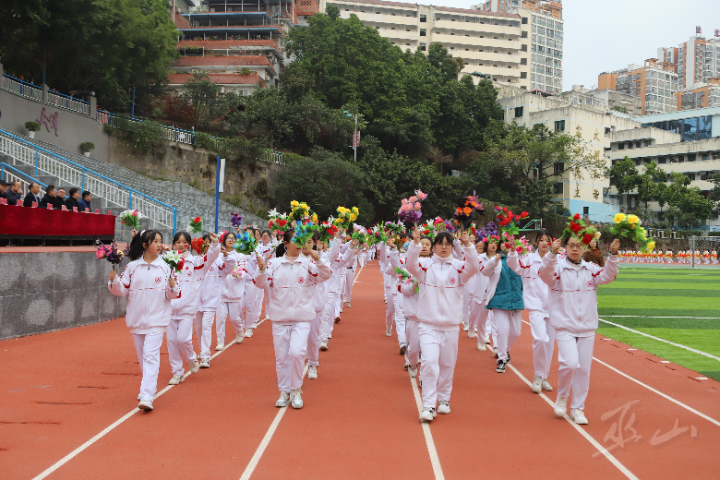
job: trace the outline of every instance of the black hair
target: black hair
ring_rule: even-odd
[[[172,243],[173,247],[175,243],[178,242],[181,237],[185,239],[188,244],[192,244],[192,239],[190,234],[188,232],[184,231],[179,231],[174,235]]]
[[[68,193],[71,198],[75,193],[79,191],[79,189],[75,187],[71,188],[70,189]]]
[[[230,232],[227,232],[223,238],[222,245],[226,247],[227,249],[227,247],[225,244],[225,242],[231,234],[236,240],[237,238],[237,237],[234,233]]]
[[[142,257],[145,251],[145,244],[149,245],[153,242],[157,235],[160,235],[162,242],[162,234],[157,230],[146,230],[133,237],[128,255],[131,261],[137,260]]]
[[[320,240],[320,236],[319,232],[315,231],[312,237],[313,242],[314,240],[313,250],[316,250],[317,252],[318,243]]]
[[[270,237],[271,239],[272,237],[272,232],[271,234],[270,230],[262,230],[261,235],[261,236],[265,234],[266,232]]]
[[[539,242],[542,238],[543,236],[547,236],[550,240],[551,244],[553,240],[553,237],[547,230],[543,229],[542,230],[538,232],[535,238],[535,245],[537,246]]]
[[[286,231],[283,236],[283,243],[289,243],[292,239],[294,235],[295,231],[295,230],[291,228]]]
[[[434,241],[433,243],[433,247],[442,243],[443,239],[447,240],[447,241],[451,246],[454,244],[454,240],[452,236],[449,232],[441,232],[436,236]]]
[[[82,197],[83,198],[84,198],[89,195],[91,195],[91,192],[89,191],[83,191],[81,195]]]
[[[209,233],[205,233],[204,235],[203,233],[202,240],[205,241],[210,239],[210,235]]]
[[[9,186],[9,184],[4,180],[0,180],[0,186]]]
[[[48,193],[54,190],[55,190],[55,186],[53,185],[47,185],[46,189],[46,193]]]

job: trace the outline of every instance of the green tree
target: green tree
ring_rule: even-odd
[[[704,220],[712,216],[713,203],[704,196],[698,187],[689,187],[690,179],[682,173],[672,173],[669,187],[669,207],[665,212],[665,216],[682,228],[688,229],[700,226]]]
[[[715,171],[708,179],[713,185],[713,187],[710,191],[708,196],[708,200],[715,202],[715,209],[720,208],[720,172]]]
[[[610,184],[616,187],[618,194],[630,193],[637,187],[637,178],[639,173],[632,159],[627,156],[612,166],[609,172]]]
[[[620,112],[625,114],[629,114],[628,108],[617,105],[616,105],[612,107],[611,110]]]

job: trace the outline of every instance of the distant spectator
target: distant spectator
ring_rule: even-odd
[[[63,188],[57,188],[57,193],[54,200],[54,209],[58,210],[62,210],[62,206],[65,205],[65,200],[66,190]]]
[[[21,185],[19,181],[11,182],[9,190],[5,193],[5,197],[9,205],[17,205],[17,203],[22,197],[22,190]]]
[[[2,180],[0,180],[0,198],[5,198],[5,193],[9,190],[10,186],[6,181]]]
[[[47,185],[46,192],[40,202],[39,207],[47,209],[48,204],[55,206],[55,201],[56,193],[54,185]]]
[[[79,208],[80,211],[85,211],[85,209],[90,209],[90,211],[92,211],[91,204],[92,197],[91,192],[87,191],[83,191],[81,196],[83,197],[78,200]]]
[[[65,201],[65,205],[69,211],[73,211],[73,207],[77,207],[79,212],[79,204],[78,200],[80,195],[79,188],[71,188],[69,191],[69,197]]]
[[[597,247],[597,242],[594,240],[590,241],[588,250],[584,253],[582,259],[587,262],[591,262],[596,264],[600,266],[600,267],[604,267],[605,263],[604,257],[601,251]]]
[[[32,182],[29,188],[29,192],[26,196],[23,202],[23,207],[32,207],[32,203],[35,202],[39,205],[40,201],[41,200],[39,196],[40,188],[39,184],[35,182]]]

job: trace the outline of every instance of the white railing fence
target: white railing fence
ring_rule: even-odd
[[[29,187],[31,182],[26,181],[23,176],[20,176],[21,172],[10,167],[5,165],[0,165],[0,179],[5,180],[8,184],[12,184],[13,182],[18,181],[21,183],[22,192],[26,194],[29,192]],[[46,192],[45,187],[48,187],[44,184],[36,181],[40,186],[40,191],[39,195],[40,197],[44,196]]]
[[[40,102],[43,102],[43,89],[16,78],[7,75],[3,75],[1,80],[2,88],[14,94]]]

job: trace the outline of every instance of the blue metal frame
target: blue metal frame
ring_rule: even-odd
[[[37,180],[31,176],[26,173],[19,170],[6,163],[2,162],[0,165],[0,179],[5,180],[5,169],[11,170],[24,177],[29,179],[43,187],[47,188],[47,185]]]

